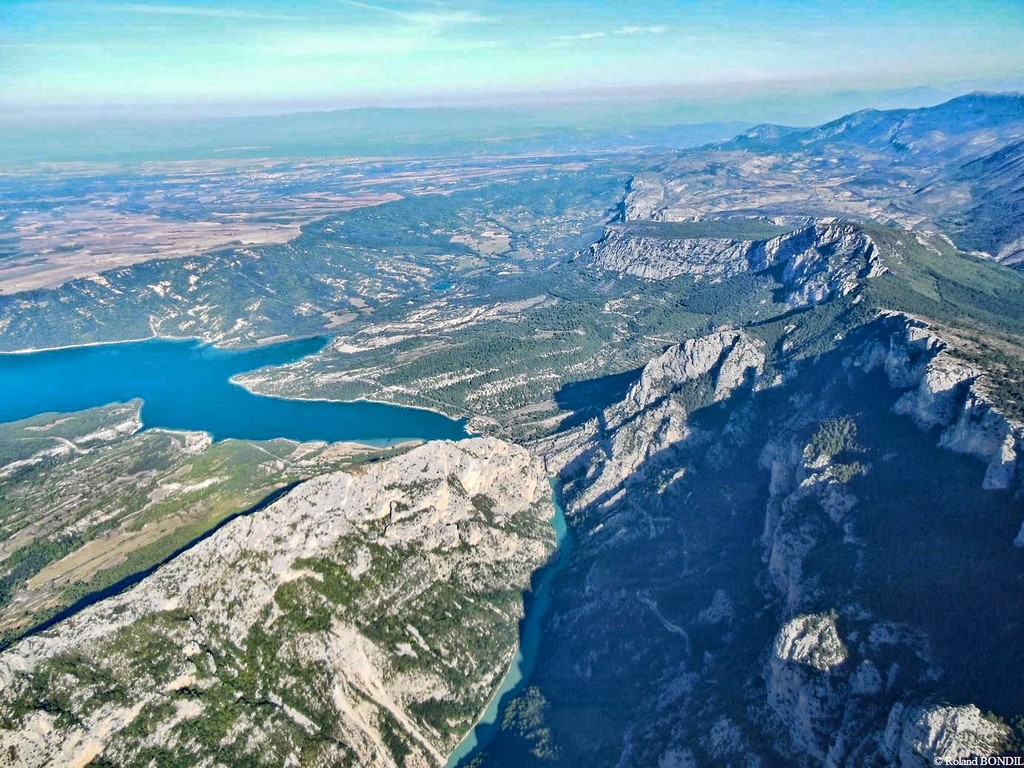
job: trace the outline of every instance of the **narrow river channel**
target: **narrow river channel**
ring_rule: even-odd
[[[526,688],[535,665],[542,638],[543,619],[550,605],[553,581],[569,562],[572,543],[556,482],[551,480],[555,512],[551,522],[555,532],[557,548],[550,561],[534,575],[534,589],[525,596],[525,615],[520,624],[520,639],[519,648],[502,682],[479,721],[449,757],[447,768],[456,768],[467,763],[489,743],[501,728],[501,716],[507,704]]]

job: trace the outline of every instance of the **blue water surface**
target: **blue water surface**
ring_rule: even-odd
[[[406,439],[459,439],[467,436],[464,423],[430,411],[368,402],[309,401],[258,396],[229,381],[233,375],[300,359],[323,348],[324,338],[298,340],[247,350],[223,350],[192,340],[152,340],[15,354],[0,354],[0,423],[50,412],[70,412],[137,398],[144,400],[141,416],[145,427],[207,431],[217,440],[231,438],[259,440],[285,438],[300,441],[357,441],[377,444]]]

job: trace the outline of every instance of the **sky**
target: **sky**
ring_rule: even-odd
[[[119,2],[100,0],[0,0],[0,110],[4,115],[96,109],[116,105],[143,110],[163,106],[216,113],[384,105],[480,104],[567,99],[596,94],[606,97],[668,95],[696,102],[847,91],[995,88],[1024,81],[1024,3],[1019,0],[805,0],[695,0],[635,2],[584,0],[268,0]]]

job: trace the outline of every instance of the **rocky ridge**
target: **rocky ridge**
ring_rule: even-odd
[[[628,229],[609,227],[603,239],[591,247],[591,255],[597,268],[652,280],[664,280],[685,275],[701,280],[719,281],[744,273],[780,268],[780,281],[785,287],[785,301],[793,308],[815,305],[828,299],[849,294],[864,280],[887,272],[872,238],[852,224],[824,220],[794,232],[765,240],[750,241],[722,238],[665,239],[631,234]]]
[[[0,657],[0,752],[22,765],[80,764],[101,755],[120,764],[175,760],[217,766],[224,749],[263,765],[439,765],[472,724],[514,651],[523,588],[553,548],[550,489],[542,466],[522,448],[482,437],[458,443],[429,443],[394,458],[309,480],[266,509],[234,521],[122,595],[99,602],[44,633],[27,638]]]
[[[622,205],[622,217],[624,221],[650,219],[664,202],[665,194],[664,180],[659,173],[637,173],[630,179]]]
[[[894,407],[897,413],[909,415],[922,430],[939,430],[939,446],[983,460],[987,466],[983,484],[984,489],[1011,489],[1017,483],[1024,492],[1024,424],[1012,422],[1002,413],[984,389],[983,371],[958,358],[954,349],[920,320],[904,319],[904,329],[892,339],[887,349],[875,346],[861,362],[869,370],[875,366],[883,367],[891,386],[905,391]]]
[[[864,110],[807,130],[759,125],[725,144],[677,153],[637,174],[622,204],[622,220],[686,221],[711,216],[784,216],[793,220],[833,216],[860,221],[895,222],[920,232],[944,232],[965,250],[982,252],[1007,264],[1020,264],[1024,221],[1020,206],[1021,140],[1024,135],[1024,101],[1019,94],[970,94],[930,108],[907,110]]]
[[[958,761],[967,761],[978,756],[991,755],[997,751],[1007,732],[1006,728],[984,718],[977,707],[928,706],[912,707],[897,705],[890,714],[884,737],[885,756],[904,768],[921,768],[938,764],[954,764]]]
[[[581,494],[575,504],[580,507],[597,502],[603,507],[613,504],[624,485],[638,485],[651,481],[650,473],[661,463],[671,463],[671,450],[693,434],[687,423],[688,412],[698,405],[725,400],[739,386],[757,376],[763,369],[765,358],[764,344],[740,331],[723,331],[674,345],[645,366],[638,381],[632,386],[623,401],[572,431],[560,433],[534,446],[544,456],[549,472],[572,478],[571,483]]]
[[[143,428],[139,400],[67,414],[46,414],[0,425],[0,494],[4,511],[0,533],[0,646],[89,592],[95,592],[166,557],[230,515],[260,503],[272,493],[303,478],[331,471],[374,449],[354,444],[298,443],[285,440],[260,441],[228,440],[214,442],[208,433]]]
[[[761,462],[772,473],[765,525],[766,561],[773,586],[783,598],[785,614],[796,616],[781,629],[768,663],[768,704],[774,719],[789,735],[789,757],[832,765],[878,761],[909,767],[999,752],[1009,729],[982,717],[976,706],[949,707],[897,700],[891,705],[884,733],[876,730],[881,706],[901,686],[894,686],[895,674],[917,680],[905,690],[930,690],[943,678],[924,635],[908,626],[884,623],[822,583],[821,565],[807,566],[808,558],[830,539],[856,553],[853,575],[863,568],[866,544],[859,529],[858,497],[847,484],[854,476],[871,473],[870,465],[860,464],[854,422],[828,422],[809,444],[774,440],[763,450]],[[921,430],[935,435],[938,447],[972,456],[986,464],[982,490],[1012,490],[1018,478],[1022,426],[1011,424],[980,389],[981,372],[956,357],[953,349],[922,322],[894,313],[882,317],[889,338],[870,343],[843,363],[848,369],[869,372],[880,368],[898,395],[892,411],[910,417]],[[856,642],[854,654],[847,654],[835,618],[799,612],[830,601],[841,608],[842,633]],[[901,659],[885,673],[885,657]],[[828,441],[833,449],[822,452],[818,446]]]

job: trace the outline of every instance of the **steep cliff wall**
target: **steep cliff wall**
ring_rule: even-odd
[[[717,238],[672,239],[638,235],[628,229],[610,228],[602,240],[592,246],[591,255],[597,268],[652,280],[664,280],[685,275],[701,280],[719,281],[746,272],[758,272],[778,268],[780,282],[785,286],[786,300],[793,308],[809,306],[852,292],[863,279],[875,277],[886,272],[877,247],[870,237],[853,224],[823,221],[792,233],[765,240],[752,241]]]

